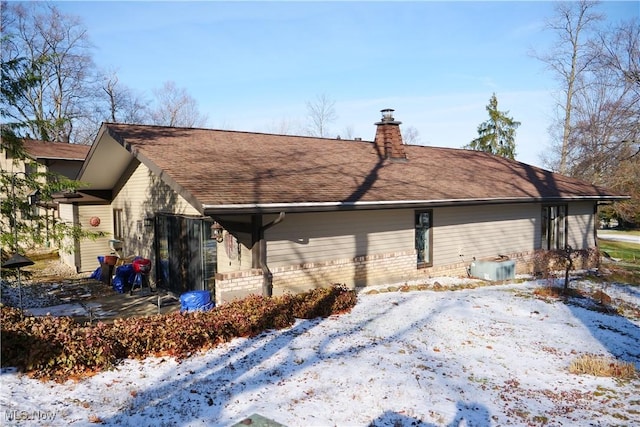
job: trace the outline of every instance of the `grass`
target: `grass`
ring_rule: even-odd
[[[635,365],[631,363],[619,361],[611,358],[595,355],[587,354],[579,357],[572,361],[568,370],[574,374],[585,374],[604,377],[613,377],[623,379],[628,379],[635,378],[636,374]]]
[[[640,264],[640,245],[629,242],[622,242],[599,239],[598,243],[600,250],[606,252],[610,257],[622,260],[622,261],[634,264]]]
[[[619,259],[624,262],[634,264],[640,266],[640,244],[630,242],[616,241],[612,240],[598,239],[598,243],[600,250],[607,253],[611,258]],[[640,235],[640,230],[633,230],[629,231],[617,231],[613,234],[622,235],[634,235],[632,236]]]
[[[619,282],[640,285],[640,244],[626,242],[598,239],[599,248],[602,253],[606,253],[610,257],[621,261],[614,263],[607,263],[606,268],[610,271],[605,280],[612,282]],[[626,231],[619,234],[640,235],[640,231]]]
[[[602,253],[606,253],[610,257],[620,261],[616,263],[609,263],[605,266],[611,271],[607,278],[608,281],[623,282],[636,285],[640,284],[640,244],[628,242],[619,242],[611,240],[598,239],[598,245]],[[631,231],[626,231],[616,232],[616,234],[632,235],[635,236],[640,235],[640,230],[635,230]]]

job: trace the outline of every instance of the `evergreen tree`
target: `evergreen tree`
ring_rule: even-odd
[[[499,111],[497,98],[494,92],[486,108],[489,114],[489,119],[478,126],[478,131],[479,137],[473,140],[470,144],[464,147],[479,151],[484,151],[493,154],[511,159],[515,159],[515,137],[516,129],[521,123],[508,116],[508,111]]]
[[[38,195],[38,201],[41,205],[52,201],[52,194],[61,191],[74,191],[80,183],[49,171],[44,168],[35,168],[28,173],[19,169],[14,171],[11,167],[5,170],[3,166],[0,170],[0,249],[18,252],[22,249],[43,244],[45,240],[53,241],[59,248],[66,237],[83,238],[97,238],[99,233],[84,231],[79,227],[60,222],[50,224],[51,219],[47,213],[30,205],[35,199],[29,200],[29,195]],[[22,57],[17,57],[1,62],[2,75],[0,89],[0,117],[3,121],[0,125],[0,154],[15,165],[21,162],[35,164],[28,156],[24,149],[21,133],[28,129],[30,124],[29,120],[16,120],[8,111],[25,92],[31,90],[41,79],[29,65],[29,61]],[[4,35],[1,42],[7,42],[10,38]]]

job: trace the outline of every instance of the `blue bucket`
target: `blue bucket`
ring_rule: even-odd
[[[181,308],[181,312],[202,311],[208,311],[213,308],[214,304],[211,300],[211,292],[204,290],[199,290],[197,291],[192,291],[185,293],[180,296]]]

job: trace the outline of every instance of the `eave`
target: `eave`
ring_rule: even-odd
[[[586,201],[605,203],[629,199],[629,196],[575,196],[569,197],[537,198],[533,197],[461,199],[425,200],[385,201],[360,201],[350,202],[276,203],[239,204],[203,205],[203,213],[208,216],[230,214],[264,214],[284,212],[291,213],[345,211],[387,209],[424,209],[437,207],[491,205],[525,203],[554,203]]]

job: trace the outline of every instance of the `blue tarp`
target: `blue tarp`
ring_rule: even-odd
[[[209,311],[214,307],[214,303],[211,299],[211,295],[209,291],[192,291],[185,293],[180,296],[181,308],[181,312],[200,311]]]
[[[93,279],[100,280],[102,275],[102,267],[101,267],[104,262],[104,256],[98,256],[97,258],[99,265],[99,267],[91,274],[90,278]]]
[[[132,264],[126,264],[117,267],[115,271],[115,275],[112,281],[112,286],[115,291],[119,293],[123,293],[126,291],[124,289],[126,285],[131,285],[135,277],[135,273]]]

